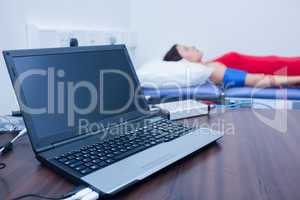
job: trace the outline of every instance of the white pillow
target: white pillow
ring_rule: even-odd
[[[141,83],[142,87],[153,88],[172,88],[177,87],[175,88],[188,87],[193,86],[200,85],[206,82],[210,76],[213,70],[205,65],[198,63],[193,63],[183,60],[178,62],[160,61],[152,61],[145,64],[137,70],[137,74]]]

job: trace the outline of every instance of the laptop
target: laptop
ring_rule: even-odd
[[[150,111],[126,47],[122,45],[85,47],[3,51],[4,56],[33,149],[37,159],[54,171],[76,183],[89,186],[103,195],[110,195],[140,181],[179,160],[221,138],[223,134],[212,130],[193,128],[178,122],[167,120],[158,114]]]

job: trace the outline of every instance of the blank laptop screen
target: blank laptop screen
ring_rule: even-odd
[[[23,101],[23,110],[30,113],[32,127],[39,138],[43,138],[59,134],[64,134],[68,133],[68,137],[76,136],[81,133],[87,130],[88,126],[101,127],[100,121],[114,117],[119,120],[118,116],[128,113],[147,111],[147,106],[143,97],[132,96],[137,90],[139,85],[134,71],[127,55],[122,49],[93,51],[40,55],[21,57],[14,57],[15,70],[19,78],[22,94],[19,98],[19,103]]]

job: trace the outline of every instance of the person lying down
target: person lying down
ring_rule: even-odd
[[[244,55],[234,52],[228,53],[220,57],[210,61],[203,61],[203,53],[196,48],[183,45],[178,45],[176,44],[170,49],[161,61],[153,61],[145,64],[136,71],[144,88],[183,88],[202,85],[208,81],[218,84],[224,84],[224,88],[249,86],[254,87],[277,87],[295,85],[300,84],[300,57],[261,56],[256,56]]]
[[[203,53],[196,48],[183,45],[176,44],[168,51],[164,57],[163,61],[174,62],[182,61],[197,64],[201,67],[203,72],[209,73],[208,79],[217,84],[224,84],[224,87],[241,87],[245,86],[258,87],[277,87],[295,85],[300,84],[300,57],[289,58],[272,56],[266,57],[245,56],[235,53],[231,53],[224,55],[224,56],[214,60],[203,62]],[[251,66],[252,63],[257,64],[260,66]],[[280,75],[272,75],[278,71]],[[280,69],[285,69],[282,73]]]

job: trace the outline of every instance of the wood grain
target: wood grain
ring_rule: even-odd
[[[203,127],[211,127],[218,130],[225,131],[225,137],[216,143],[163,170],[140,183],[108,199],[127,200],[141,199],[146,200],[172,199],[179,200],[187,199],[192,200],[206,199],[213,200],[221,200],[225,199],[232,200],[238,199],[249,200],[257,199],[266,200],[295,200],[300,199],[300,156],[299,152],[300,136],[299,132],[300,112],[296,110],[288,111],[287,131],[282,133],[268,126],[260,120],[251,110],[246,109],[213,114],[209,117],[186,119],[184,122],[193,125],[199,124]],[[0,159],[7,164],[7,168],[0,171],[0,199],[9,199],[27,193],[38,193],[52,196],[57,195],[59,196],[71,190],[75,186],[39,164],[35,159],[27,138],[22,138],[12,153]],[[260,114],[270,117],[274,117],[274,111],[262,110]],[[3,135],[0,138],[0,143],[3,143],[13,136]]]

